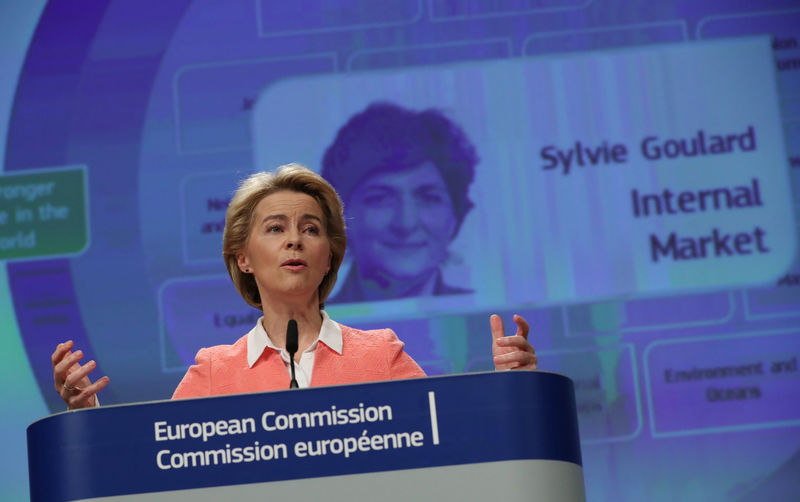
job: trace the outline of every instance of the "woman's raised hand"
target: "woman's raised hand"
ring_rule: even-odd
[[[54,387],[70,409],[77,409],[97,406],[96,393],[105,387],[109,382],[109,378],[105,376],[92,383],[88,375],[96,366],[94,359],[82,365],[78,364],[84,353],[80,349],[72,353],[73,341],[67,341],[57,346],[51,357],[54,375]]]
[[[492,346],[493,359],[496,370],[526,369],[531,370],[536,370],[538,361],[534,348],[528,341],[529,324],[522,316],[514,315],[513,319],[517,326],[517,332],[512,336],[505,336],[502,319],[498,315],[494,314],[489,317],[493,341]]]

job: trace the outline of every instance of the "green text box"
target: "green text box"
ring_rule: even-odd
[[[87,177],[85,166],[70,166],[61,168],[38,169],[34,172],[7,174],[0,176],[0,260],[26,259],[80,254],[87,247],[89,239],[88,226]]]

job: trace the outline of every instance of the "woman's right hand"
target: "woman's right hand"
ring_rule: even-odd
[[[73,341],[68,341],[58,345],[51,357],[54,375],[54,387],[70,409],[77,409],[97,406],[96,393],[105,387],[109,382],[109,378],[105,376],[92,383],[88,375],[96,366],[96,362],[92,360],[81,366],[78,361],[84,356],[82,350],[71,351],[74,345]]]

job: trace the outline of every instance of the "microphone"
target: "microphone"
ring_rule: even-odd
[[[295,376],[294,356],[298,349],[298,329],[296,320],[290,319],[288,322],[286,334],[286,351],[289,353],[290,361],[291,376],[290,389],[298,388],[299,386]]]

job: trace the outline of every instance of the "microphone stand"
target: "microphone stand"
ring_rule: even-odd
[[[286,339],[286,349],[289,354],[290,360],[291,381],[289,388],[294,389],[299,388],[299,386],[295,376],[295,369],[294,356],[298,349],[298,329],[296,320],[290,319],[287,326]]]

